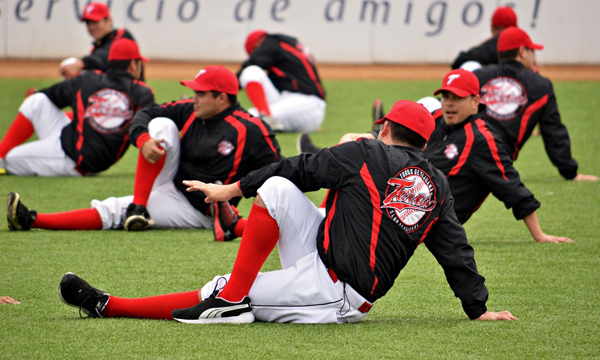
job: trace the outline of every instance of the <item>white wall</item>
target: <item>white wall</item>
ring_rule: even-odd
[[[242,61],[245,56],[243,45],[246,36],[251,30],[261,28],[271,32],[280,32],[296,36],[312,50],[317,60],[324,62],[359,63],[446,63],[452,61],[459,52],[479,43],[489,37],[489,21],[495,8],[500,5],[511,4],[517,13],[519,25],[527,31],[535,42],[543,43],[547,47],[538,53],[539,63],[600,63],[600,42],[595,38],[600,32],[600,1],[592,0],[324,0],[99,0],[110,4],[116,27],[126,27],[134,34],[144,54],[154,59],[219,61]],[[62,58],[87,54],[91,47],[91,40],[83,24],[78,21],[78,15],[88,1],[80,0],[0,0],[0,57],[47,58]],[[373,3],[378,5],[375,15]]]

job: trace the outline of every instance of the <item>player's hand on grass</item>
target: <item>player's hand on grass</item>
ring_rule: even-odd
[[[236,183],[224,185],[208,183],[203,182],[195,180],[184,180],[183,184],[189,187],[185,190],[189,192],[198,191],[202,191],[206,196],[205,202],[209,203],[213,201],[227,201],[234,197],[242,196],[242,192]]]
[[[573,181],[596,181],[600,180],[600,178],[596,176],[592,175],[578,174],[577,175],[574,179],[573,177]]]
[[[572,243],[575,242],[571,239],[566,237],[562,237],[551,235],[550,235],[543,233],[543,234],[539,236],[534,238],[536,242],[541,243]]]
[[[143,144],[141,150],[143,155],[146,160],[152,164],[156,163],[165,153],[165,150],[159,144],[165,140],[163,139],[153,139],[151,138]]]
[[[20,302],[11,298],[12,297],[6,296],[0,296],[0,304],[20,304]]]
[[[486,311],[486,312],[476,319],[474,320],[483,321],[487,321],[506,320],[519,320],[508,311],[494,312]]]

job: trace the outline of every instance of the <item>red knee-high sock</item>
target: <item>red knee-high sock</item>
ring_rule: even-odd
[[[236,224],[234,229],[234,233],[236,237],[242,237],[246,226],[247,220],[247,219],[240,218]]]
[[[265,92],[263,87],[261,83],[257,82],[248,82],[245,89],[247,95],[253,104],[259,112],[259,113],[267,115],[271,115]]]
[[[248,218],[247,225],[243,235],[231,275],[229,280],[218,296],[222,298],[234,302],[241,301],[245,295],[247,295],[261,267],[277,243],[279,236],[279,229],[277,223],[270,215],[267,209],[254,204]]]
[[[22,114],[18,113],[12,124],[9,128],[6,134],[0,143],[0,158],[5,158],[7,153],[15,147],[23,143],[32,136],[34,132],[34,128],[30,120]]]
[[[166,158],[166,153],[156,162],[152,164],[145,159],[141,151],[140,152],[138,158],[134,184],[134,197],[133,202],[138,205],[142,205],[146,206],[154,183],[164,166]]]
[[[98,230],[102,229],[102,223],[100,215],[96,209],[90,208],[92,209],[81,209],[57,213],[37,214],[36,221],[32,224],[32,228],[39,228],[53,230]]]
[[[168,294],[142,298],[122,298],[110,296],[107,306],[101,315],[109,317],[148,318],[149,319],[172,319],[171,314],[173,310],[178,309],[191,307],[200,303],[199,296],[199,289],[193,291]]]

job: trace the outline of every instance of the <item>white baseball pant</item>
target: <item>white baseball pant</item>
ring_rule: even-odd
[[[48,176],[82,176],[76,169],[76,162],[66,155],[61,144],[61,133],[63,128],[70,124],[71,120],[59,108],[55,106],[44,93],[35,93],[24,100],[18,111],[29,119],[39,140],[19,145],[6,154],[6,169],[9,174],[25,176],[29,175]]]
[[[258,191],[270,214],[276,221],[280,230],[278,246],[282,269],[258,274],[248,294],[252,303],[252,311],[257,321],[270,322],[313,323],[337,323],[358,322],[367,314],[372,304],[368,302],[349,285],[341,281],[333,281],[317,252],[316,239],[319,226],[324,216],[310,200],[290,181],[281,177],[271,177]],[[201,289],[202,300],[208,298],[216,288],[221,289],[229,278],[230,274],[216,277]]]
[[[155,118],[150,122],[148,127],[150,136],[155,139],[164,139],[161,145],[166,151],[166,158],[164,166],[155,181],[146,207],[157,228],[212,228],[212,221],[193,207],[181,192],[177,190],[173,182],[179,164],[180,150],[180,143],[179,130],[173,121],[167,118]],[[133,201],[133,196],[118,197],[112,197],[102,201],[92,200],[92,207],[98,211],[102,220],[103,229],[115,229],[120,227],[124,220],[127,206]]]
[[[437,98],[431,97],[425,97],[416,101],[416,102],[421,104],[431,113],[432,113],[440,109],[441,109],[441,102]]]
[[[318,96],[286,91],[280,92],[273,84],[263,69],[255,65],[251,65],[243,70],[239,78],[241,87],[245,89],[248,82],[258,82],[263,86],[272,117],[280,122],[283,126],[283,131],[296,132],[313,132],[319,129],[322,124],[325,117],[326,102]],[[256,108],[252,108],[247,111],[254,116],[258,118],[259,114]]]

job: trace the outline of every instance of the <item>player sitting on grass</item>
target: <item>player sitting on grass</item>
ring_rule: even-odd
[[[322,85],[312,56],[308,49],[295,38],[280,34],[269,34],[261,30],[257,30],[248,35],[245,45],[245,49],[249,56],[238,73],[240,84],[255,107],[248,110],[254,116],[260,116],[277,131],[295,131],[312,132],[317,130],[324,120],[326,107],[325,92]]]
[[[58,83],[26,98],[20,107],[19,112],[0,144],[0,168],[13,175],[63,176],[82,176],[99,173],[107,169],[120,159],[129,146],[128,135],[129,127],[134,114],[139,110],[154,105],[154,94],[149,86],[138,80],[141,72],[142,61],[149,61],[141,55],[135,42],[128,39],[121,39],[114,43],[109,54],[109,69],[105,74],[99,71],[89,72],[70,80]],[[73,109],[73,121],[61,109],[68,106]],[[24,144],[35,132],[39,140]]]
[[[437,110],[434,114],[436,126],[423,155],[447,177],[454,200],[454,209],[460,222],[464,224],[486,199],[490,192],[504,203],[507,208],[512,208],[516,220],[523,219],[535,242],[573,242],[568,238],[545,234],[540,227],[536,212],[540,205],[533,195],[523,184],[518,173],[514,168],[511,160],[498,136],[477,113],[480,99],[479,92],[479,82],[474,74],[466,70],[458,69],[450,72],[444,77],[441,88],[436,91],[435,95],[442,93],[441,110]],[[374,138],[374,133],[346,134],[341,141],[351,141],[359,137]],[[304,141],[308,142],[308,138],[304,135]]]
[[[11,193],[8,198],[8,223],[11,230],[28,230],[32,228],[75,230],[91,230],[124,228],[130,231],[143,230],[152,226],[167,228],[213,228],[216,241],[226,241],[241,236],[245,222],[227,202],[208,204],[202,194],[187,192],[181,180],[197,178],[210,182],[233,183],[251,171],[281,159],[280,148],[270,128],[259,119],[251,117],[237,102],[238,82],[234,73],[221,66],[209,66],[199,72],[194,80],[182,81],[182,84],[195,91],[194,98],[154,106],[138,113],[131,122],[130,141],[140,148],[134,186],[134,195],[117,198],[112,197],[102,201],[92,200],[92,208],[52,214],[40,214],[33,210],[29,210],[21,203],[19,194]],[[237,204],[239,197],[232,201]]]
[[[434,128],[433,116],[421,105],[408,101],[398,101],[384,119],[378,140],[363,140],[345,143],[313,154],[303,154],[264,167],[245,176],[238,182],[226,185],[207,184],[199,181],[185,181],[189,191],[202,191],[208,201],[225,201],[238,196],[255,197],[231,275],[217,276],[200,290],[136,299],[115,297],[93,287],[72,273],[64,274],[58,291],[63,301],[95,317],[127,317],[171,319],[191,324],[268,322],[317,323],[343,323],[358,322],[368,314],[376,301],[388,292],[420,243],[424,243],[444,270],[448,282],[470,320],[516,320],[509,311],[493,312],[487,310],[488,291],[475,263],[473,250],[453,210],[453,201],[446,177],[425,159],[422,152]],[[325,215],[302,193],[323,187],[331,189]],[[259,273],[260,268],[277,244],[282,270]]]

